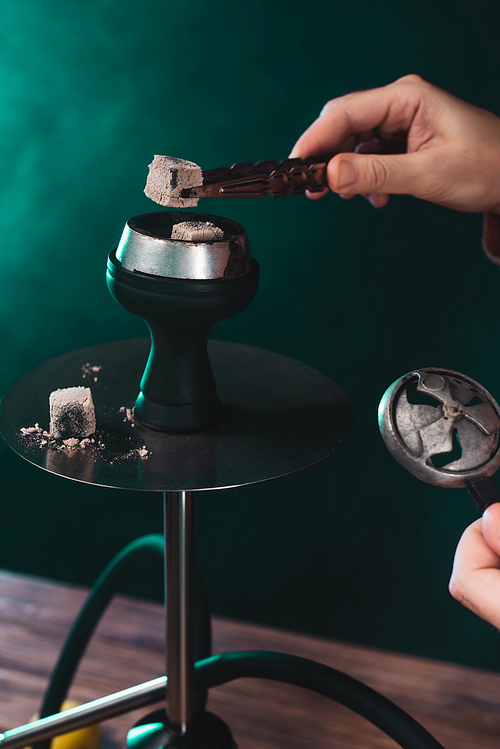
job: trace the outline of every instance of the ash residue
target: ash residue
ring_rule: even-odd
[[[22,427],[20,431],[21,436],[33,447],[44,448],[56,451],[76,450],[78,448],[86,448],[90,446],[104,447],[103,443],[96,437],[87,437],[83,439],[71,438],[65,439],[55,438],[53,434],[42,429],[37,422],[33,427]]]
[[[73,454],[78,450],[91,450],[110,466],[119,461],[135,459],[147,460],[151,454],[147,447],[143,444],[137,445],[137,438],[131,436],[125,437],[126,441],[136,441],[136,446],[127,449],[123,444],[117,450],[123,449],[123,453],[110,456],[110,450],[106,449],[110,439],[109,434],[102,430],[97,432],[92,436],[81,439],[70,437],[66,439],[57,438],[50,432],[44,429],[37,423],[33,426],[20,428],[20,436],[30,447],[51,452],[62,452],[68,454]],[[124,416],[123,421],[133,427],[133,410],[122,406],[117,412]]]
[[[102,368],[102,365],[92,365],[88,362],[82,365],[82,373],[83,379],[89,379],[87,378],[93,379],[94,383],[98,381],[97,373],[98,374]]]
[[[151,454],[145,445],[141,447],[132,448],[131,450],[108,461],[109,465],[113,465],[114,463],[132,459],[136,458],[140,458],[143,460],[147,460]]]
[[[124,406],[123,406],[119,408],[119,413],[120,413],[124,414],[125,418],[122,420],[125,422],[133,422],[134,410],[133,408],[128,408]]]

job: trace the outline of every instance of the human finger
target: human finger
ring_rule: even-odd
[[[483,520],[479,519],[468,527],[464,532],[457,547],[449,589],[453,597],[470,610],[496,627],[500,628],[500,556],[488,544],[483,534]]]
[[[306,190],[306,194],[308,198],[314,201],[320,199],[329,193],[330,191],[327,187],[323,190],[318,192],[312,192],[308,190]]]
[[[497,502],[487,508],[482,517],[482,532],[487,544],[492,551],[500,557],[500,503]]]
[[[351,152],[355,149],[356,142],[355,137],[350,136],[343,140],[338,149],[343,152]],[[327,195],[330,191],[327,186],[324,190],[316,192],[312,192],[306,189],[306,194],[309,199],[314,200],[318,200]]]
[[[292,151],[292,157],[306,158],[318,154],[327,154],[335,151],[343,140],[350,135],[367,133],[378,128],[388,135],[408,130],[419,107],[423,90],[427,90],[428,85],[418,76],[408,76],[384,87],[353,93],[333,100],[325,105],[321,114],[299,138]]]
[[[435,181],[435,173],[432,169],[432,153],[429,157],[429,152],[422,153],[394,155],[344,153],[336,155],[328,164],[327,171],[327,178],[330,189],[335,192],[351,197],[358,194],[409,194],[429,199],[434,197],[433,192],[436,186]]]
[[[363,194],[363,196],[367,201],[371,203],[372,207],[379,208],[385,207],[388,203],[390,198],[389,194],[382,193],[378,194],[374,193],[372,194]]]

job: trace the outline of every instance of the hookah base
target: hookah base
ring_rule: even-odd
[[[208,712],[197,713],[193,718],[186,732],[182,734],[170,725],[164,709],[160,709],[146,716],[128,732],[126,749],[163,749],[167,747],[178,749],[238,749],[229,727],[222,720],[212,713]]]
[[[147,398],[141,390],[135,404],[134,418],[145,426],[154,430],[173,433],[185,433],[194,432],[217,423],[222,418],[222,404],[215,391],[211,397],[202,402],[185,404],[163,404]]]

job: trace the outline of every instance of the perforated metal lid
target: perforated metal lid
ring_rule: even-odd
[[[395,381],[384,394],[379,407],[379,427],[386,446],[396,460],[411,473],[428,483],[451,488],[465,487],[474,482],[491,476],[500,466],[500,407],[488,391],[473,379],[453,370],[434,368],[426,368],[412,371]]]

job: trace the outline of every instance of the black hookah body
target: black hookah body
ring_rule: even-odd
[[[257,293],[259,276],[259,264],[251,257],[248,271],[243,275],[226,278],[207,279],[167,278],[125,269],[117,259],[115,250],[108,257],[107,282],[111,295],[122,307],[145,320],[151,333],[151,349],[140,385],[140,391],[135,404],[134,418],[149,428],[172,433],[197,431],[220,421],[222,409],[210,363],[207,347],[209,333],[217,322],[237,315],[249,306]]]

